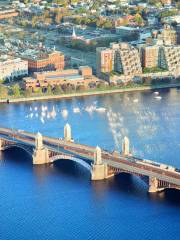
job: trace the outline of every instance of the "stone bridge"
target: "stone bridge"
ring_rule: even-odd
[[[32,156],[33,164],[51,164],[56,161],[61,159],[73,161],[81,165],[91,173],[91,180],[101,180],[106,179],[120,173],[125,173],[141,177],[144,176],[148,177],[149,181],[149,192],[155,192],[163,190],[167,188],[174,188],[180,190],[180,170],[174,167],[164,164],[148,160],[140,159],[133,156],[130,152],[129,139],[125,137],[122,144],[122,150],[121,154],[117,152],[110,152],[103,150],[99,147],[93,147],[77,143],[74,142],[71,135],[71,128],[69,124],[66,124],[64,128],[64,138],[60,139],[43,136],[39,133],[35,134],[23,131],[4,128],[0,128],[0,150],[3,151],[9,148],[16,147],[22,149]]]

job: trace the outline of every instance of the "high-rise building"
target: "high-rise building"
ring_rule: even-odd
[[[159,66],[164,69],[166,69],[172,73],[176,75],[180,75],[180,46],[176,46],[178,45],[174,46],[161,46],[159,52]]]
[[[122,43],[118,44],[116,43],[112,43],[111,45],[110,43],[110,48],[97,48],[97,71],[98,75],[101,75],[101,73],[111,73],[112,71],[120,73],[124,75],[131,76],[142,73],[142,71],[139,53],[137,49],[127,43]]]
[[[110,73],[113,69],[113,55],[114,55],[112,50],[113,49],[100,47],[96,49],[96,57],[97,65],[96,63],[97,75],[100,76],[101,74],[102,73]]]
[[[115,65],[116,63],[116,71],[121,73],[125,75],[134,76],[134,75],[142,73],[142,69],[138,49],[126,43],[121,43],[120,45],[119,43],[119,48],[116,52]]]
[[[140,47],[140,51],[142,67],[147,68],[153,68],[158,66],[158,59],[159,51],[159,47],[158,45],[146,46],[147,45]]]

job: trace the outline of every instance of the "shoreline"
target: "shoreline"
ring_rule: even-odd
[[[100,90],[89,92],[70,93],[58,95],[49,95],[30,97],[12,98],[0,99],[0,103],[10,103],[29,102],[35,101],[54,100],[63,99],[77,97],[83,97],[101,95],[109,95],[118,93],[133,92],[140,91],[144,91],[160,89],[173,88],[180,87],[180,83],[174,83],[172,84],[163,84],[151,86],[143,86],[135,87],[123,88],[107,90]]]

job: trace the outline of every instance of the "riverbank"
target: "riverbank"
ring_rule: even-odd
[[[91,91],[81,92],[67,93],[56,95],[46,95],[29,97],[11,98],[0,99],[0,103],[16,103],[20,102],[37,101],[48,100],[63,99],[77,97],[82,97],[98,95],[103,95],[128,92],[142,91],[155,90],[161,89],[170,88],[180,87],[180,83],[173,83],[169,84],[163,84],[148,86],[143,86],[118,88],[119,89],[112,89],[102,90],[100,89]]]

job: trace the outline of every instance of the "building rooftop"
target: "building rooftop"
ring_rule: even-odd
[[[134,30],[132,31],[136,30],[139,30],[139,28],[132,27],[124,26],[120,26],[115,28],[117,29],[130,30]]]
[[[37,50],[35,49],[31,50],[33,49],[28,49],[28,50],[22,53],[21,54],[22,57],[30,60],[41,60],[46,59],[50,56],[49,55],[56,53],[61,54],[59,55],[63,55],[63,53],[59,51],[52,51],[45,49],[47,50]]]
[[[68,75],[57,75],[51,76],[47,76],[44,78],[48,80],[53,79],[63,79],[72,80],[83,79],[81,80],[85,79],[81,76],[83,75],[77,74],[70,74]]]

